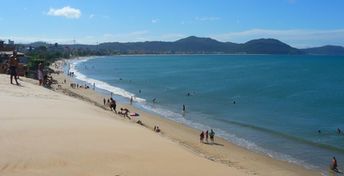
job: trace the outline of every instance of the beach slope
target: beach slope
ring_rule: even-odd
[[[245,171],[208,160],[165,138],[158,134],[130,121],[121,120],[113,114],[86,102],[63,95],[27,82],[21,82],[21,86],[10,85],[7,75],[0,75],[0,105],[1,109],[0,124],[0,175],[23,175],[27,176],[34,175],[54,175],[58,176],[63,175],[77,176],[98,175],[106,176],[127,175],[133,176],[138,175],[188,175],[218,175],[249,175]]]

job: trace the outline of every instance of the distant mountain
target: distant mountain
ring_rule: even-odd
[[[222,54],[220,53],[227,54],[286,54],[290,55],[299,54],[312,54],[335,55],[344,55],[344,48],[340,46],[327,46],[314,48],[300,49],[295,48],[275,39],[255,39],[242,44],[227,42],[222,42],[209,38],[191,36],[172,42],[155,41],[137,42],[125,42],[127,43],[114,42],[102,43],[98,45],[84,45],[80,44],[74,45],[58,45],[71,52],[78,52],[87,55],[87,53],[100,55],[123,54]],[[32,44],[36,46],[44,44],[45,45],[47,44],[39,42]]]
[[[194,53],[217,53],[240,54],[240,53],[247,54],[302,54],[302,51],[292,47],[280,41],[273,39],[262,39],[252,40],[243,44],[239,44],[228,42],[222,42],[209,38],[203,38],[192,36],[185,38],[181,39],[174,42],[161,42],[157,41],[149,42],[141,42],[121,43],[117,42],[107,43],[103,43],[99,45],[100,49],[110,50],[115,50],[121,53],[134,53],[132,52],[141,53]]]
[[[303,49],[301,50],[307,54],[318,55],[344,55],[344,47],[340,46],[326,45],[327,46],[318,47]]]
[[[303,54],[303,52],[298,49],[292,47],[278,40],[274,39],[255,39],[257,40],[252,40],[242,44],[241,49],[244,52],[250,54]]]

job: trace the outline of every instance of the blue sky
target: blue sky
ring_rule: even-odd
[[[301,47],[319,46],[327,44],[344,46],[344,0],[338,0],[111,0],[43,0],[33,0],[29,1],[17,0],[0,0],[1,7],[0,16],[0,39],[4,40],[11,39],[17,42],[25,43],[36,41],[41,41],[65,43],[71,43],[75,39],[77,43],[95,44],[100,42],[117,41],[123,42],[159,40],[164,41],[172,41],[192,35],[206,37],[211,37],[221,41],[228,41],[242,43],[251,39],[262,38],[275,38],[296,47]]]

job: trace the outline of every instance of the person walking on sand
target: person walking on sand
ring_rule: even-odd
[[[104,97],[103,101],[105,107],[106,104],[106,99]]]
[[[39,81],[39,85],[42,86],[43,84],[43,67],[42,63],[40,63],[38,64],[37,77]]]
[[[208,129],[205,133],[205,140],[207,144],[208,142]]]
[[[211,129],[210,134],[209,134],[211,142],[214,143],[214,139],[215,133],[213,130],[214,129]]]
[[[204,132],[202,131],[200,135],[200,143],[203,143],[204,137]]]
[[[17,80],[17,73],[18,61],[16,57],[16,53],[14,51],[13,54],[10,58],[9,63],[10,81],[11,84],[13,84],[13,77],[14,77],[16,84],[19,85],[18,81]]]
[[[133,96],[131,96],[130,101],[131,106],[133,102]]]
[[[113,110],[117,115],[116,106],[116,101],[112,98],[110,98],[110,109]]]

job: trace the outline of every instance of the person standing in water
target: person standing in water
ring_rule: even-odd
[[[215,133],[213,130],[214,129],[211,129],[210,134],[209,134],[211,142],[214,143],[214,139]]]
[[[331,165],[331,170],[332,170],[336,172],[340,172],[339,171],[337,167],[337,161],[335,157],[333,157]]]
[[[133,102],[133,96],[131,96],[130,101],[131,106]]]
[[[182,111],[185,112],[186,110],[186,108],[184,104],[182,106]]]
[[[204,137],[204,132],[202,131],[200,135],[200,143],[203,143]]]

